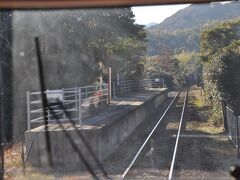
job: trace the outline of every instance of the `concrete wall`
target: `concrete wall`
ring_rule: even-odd
[[[159,107],[167,97],[167,91],[162,91],[164,92],[160,92],[149,99],[145,102],[138,106],[129,107],[117,115],[112,116],[110,121],[102,127],[94,127],[86,129],[80,130],[89,143],[96,155],[100,160],[103,160],[113,153],[124,140],[127,137],[135,130],[137,126],[145,120],[148,120],[149,116],[157,111]],[[63,169],[68,170],[75,170],[84,168],[82,161],[77,154],[73,149],[69,141],[61,130],[53,130],[55,131],[50,131],[50,135],[52,151],[52,155],[55,168]],[[32,149],[31,147],[28,159],[28,162],[35,166],[47,166],[47,158],[45,142],[45,135],[44,131],[36,132],[38,131],[29,131],[25,133],[26,145],[28,150],[33,139]],[[88,152],[78,136],[77,135],[76,131],[72,129],[68,129],[67,132],[78,146],[88,161],[94,166],[91,156]]]

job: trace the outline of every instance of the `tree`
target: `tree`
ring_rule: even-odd
[[[83,86],[98,82],[101,73],[106,83],[107,78],[107,68],[111,66],[114,73],[123,71],[128,76],[134,76],[138,71],[138,67],[145,52],[145,41],[146,35],[143,26],[135,24],[134,16],[130,8],[123,8],[119,9],[94,9],[72,10],[20,11],[14,12],[13,31],[14,36],[13,47],[13,65],[14,69],[13,74],[14,105],[15,109],[14,116],[16,128],[15,131],[17,135],[21,134],[26,128],[25,97],[26,90],[35,91],[39,91],[38,73],[34,40],[35,35],[39,37],[41,44],[41,48],[45,73],[44,73],[47,89],[54,89]],[[22,130],[19,128],[21,123]]]
[[[202,62],[201,64],[199,53],[193,52],[180,51],[182,52],[177,54],[176,53],[175,57],[179,62],[179,67],[181,74],[182,77],[186,79],[184,80],[188,80],[188,85],[190,86],[195,84],[196,85],[200,86],[202,83]]]
[[[203,32],[201,36],[201,53],[202,59],[204,63],[203,70],[203,77],[205,90],[212,106],[214,111],[217,112],[214,120],[217,124],[221,119],[221,111],[220,102],[222,98],[226,99],[234,108],[239,109],[240,105],[239,95],[238,91],[240,87],[239,82],[240,73],[239,64],[240,66],[239,59],[240,55],[239,46],[240,34],[239,36],[240,20],[234,20],[217,25],[217,26]]]
[[[164,77],[167,84],[167,87],[170,89],[175,89],[182,86],[182,77],[180,73],[179,65],[179,61],[175,58],[174,58],[172,54],[169,54],[167,53],[163,56],[151,56],[146,58],[145,65],[145,73],[147,78],[153,78]]]

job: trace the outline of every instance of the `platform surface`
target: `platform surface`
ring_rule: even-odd
[[[82,129],[98,129],[103,127],[110,123],[119,117],[125,114],[129,111],[131,111],[135,109],[144,103],[158,94],[160,94],[165,91],[167,91],[167,88],[153,88],[146,91],[127,95],[113,98],[110,105],[108,105],[94,109],[95,110],[85,111],[84,113]],[[50,131],[54,131],[61,130],[61,129],[58,124],[56,124],[52,123],[48,125],[48,130]],[[40,126],[35,128],[30,131],[32,132],[36,132],[45,131],[45,127],[46,126],[42,125]],[[66,130],[74,130],[73,126],[69,123],[64,123],[63,125]],[[80,125],[75,125],[80,129]]]

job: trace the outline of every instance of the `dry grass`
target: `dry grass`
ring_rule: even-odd
[[[215,126],[210,123],[206,122],[208,123],[196,121],[190,121],[192,122],[187,122],[186,126],[186,130],[189,131],[193,131],[209,134],[213,135],[222,133],[223,131],[224,133],[224,128],[221,126]]]
[[[175,123],[168,123],[166,129],[169,130],[177,130],[179,126],[179,123],[177,122]]]
[[[191,121],[188,121],[186,125],[186,130],[200,132],[214,135],[215,134],[223,133],[224,131],[224,129],[222,125],[217,125],[219,126],[214,125],[210,122],[208,121],[209,111],[211,107],[210,107],[205,103],[204,96],[203,92],[199,89],[193,89],[189,94],[189,104],[193,105],[190,107],[192,108],[194,113],[193,114],[199,118],[195,119],[194,117],[191,117]]]
[[[22,155],[21,157],[22,151],[22,145],[23,144],[19,143],[13,145],[6,150],[5,151],[5,159],[4,163],[5,167],[5,174],[4,178],[7,180],[53,180],[57,179],[66,180],[79,180],[79,179],[83,180],[92,179],[90,175],[87,173],[83,173],[65,174],[59,173],[61,172],[55,173],[45,173],[41,171],[38,169],[32,167],[28,164],[26,164],[26,172],[24,176],[23,171]]]
[[[200,133],[208,134],[213,135],[222,133],[224,130],[223,126],[216,126],[209,122],[208,121],[208,112],[210,107],[205,103],[204,99],[204,95],[201,89],[195,87],[193,91],[191,88],[191,91],[189,93],[189,102],[191,110],[192,115],[195,115],[189,119],[188,118],[185,129],[187,131],[194,131]],[[177,130],[179,124],[177,123],[168,123],[167,128],[168,129]]]
[[[7,179],[16,180],[53,180],[57,179],[53,177],[53,176],[41,174],[42,173],[32,173],[25,175],[21,174],[17,176],[13,176]]]
[[[21,144],[16,144],[6,150],[5,151],[4,163],[5,169],[5,178],[8,179],[12,179],[11,177],[21,174],[22,170],[22,161],[21,154],[22,150]]]

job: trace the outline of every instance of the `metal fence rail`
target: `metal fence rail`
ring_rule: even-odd
[[[108,91],[109,89],[108,84],[100,84],[96,85],[86,86],[82,87],[68,88],[56,90],[47,90],[44,92],[48,100],[49,106],[49,110],[46,106],[48,123],[56,123],[56,115],[61,118],[58,120],[61,122],[69,122],[68,118],[65,117],[65,113],[58,103],[58,100],[61,101],[66,111],[70,116],[70,118],[78,123],[82,126],[83,114],[93,107],[96,108],[108,102],[108,98],[110,93]],[[113,82],[113,90],[112,88],[113,97],[122,96],[133,93],[146,90],[152,88],[165,88],[166,86],[163,78],[155,78],[157,79],[133,80],[127,80],[123,81]],[[44,122],[44,110],[42,106],[41,92],[31,92],[27,91],[27,110],[28,130],[30,130],[34,127],[41,126]],[[50,107],[54,111],[50,113]]]
[[[226,129],[226,131],[229,137],[232,141],[236,147],[240,148],[239,146],[240,140],[239,142],[239,137],[240,121],[240,116],[228,105],[227,105],[223,108],[226,108],[223,110],[224,114],[224,119],[227,126]]]
[[[50,111],[47,107],[46,109],[48,113],[47,117],[49,123],[55,123],[56,121],[53,117],[57,115],[62,118],[60,120],[62,122],[68,121],[68,118],[65,117],[65,113],[63,111],[57,103],[57,100],[60,100],[68,113],[69,113],[71,119],[82,125],[82,116],[83,110],[91,106],[97,107],[102,104],[107,102],[108,88],[108,84],[98,84],[100,85],[95,85],[82,87],[70,88],[58,90],[48,90],[44,92],[46,95],[50,106],[53,110],[54,114],[50,113]],[[31,130],[33,124],[42,124],[44,121],[43,111],[41,97],[41,92],[31,92],[27,91],[27,110],[28,126],[28,130]]]
[[[157,79],[153,79],[135,80],[130,80],[114,81],[113,84],[113,95],[114,97],[119,96],[130,94],[136,92],[143,91],[152,88],[166,88],[166,84],[165,83],[164,78],[155,78]]]
[[[229,137],[229,138],[237,148],[237,156],[238,162],[240,159],[240,141],[239,137],[240,133],[239,134],[240,126],[240,117],[239,112],[235,111],[234,110],[233,108],[228,105],[226,101],[223,100],[222,103],[222,105],[225,129]]]

